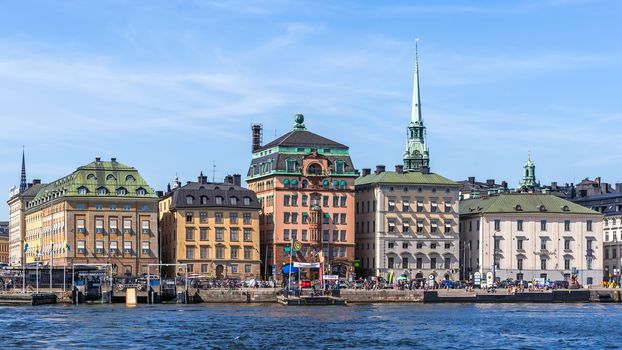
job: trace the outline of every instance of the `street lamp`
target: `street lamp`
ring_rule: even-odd
[[[39,250],[37,250],[35,255],[36,269],[36,293],[39,293],[39,267],[41,254]]]
[[[493,234],[493,286],[496,281],[496,259],[497,245],[497,241],[496,237],[497,231],[494,231]]]

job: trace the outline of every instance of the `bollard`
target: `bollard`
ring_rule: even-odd
[[[620,303],[620,291],[618,290],[613,290],[613,298],[614,302],[618,303],[619,301]]]
[[[137,304],[137,299],[136,288],[127,288],[126,291],[126,305],[129,306],[136,306]]]

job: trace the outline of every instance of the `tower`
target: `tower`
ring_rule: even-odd
[[[21,177],[20,181],[20,185],[19,192],[22,193],[26,191],[27,189],[26,169],[25,166],[25,152],[23,148],[22,158]]]
[[[418,37],[416,40],[416,58],[413,82],[413,93],[411,115],[411,120],[408,126],[408,133],[406,149],[404,153],[404,172],[412,172],[416,171],[424,173],[429,173],[429,151],[425,144],[425,139],[426,129],[423,122],[421,110],[420,88],[419,79],[418,52]]]
[[[535,165],[531,158],[531,153],[529,150],[528,155],[528,159],[524,165],[523,179],[520,183],[520,187],[524,189],[534,189],[538,187],[538,183],[536,182],[535,169]]]

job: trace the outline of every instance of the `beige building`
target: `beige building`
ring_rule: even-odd
[[[43,186],[40,180],[36,179],[31,183],[27,184],[27,188],[21,193],[18,188],[12,188],[7,203],[9,207],[9,257],[8,261],[11,266],[21,266],[23,261],[24,249],[23,243],[25,238],[26,223],[25,218],[25,210],[29,202],[36,196],[38,192]]]
[[[497,280],[531,280],[539,278],[554,280],[568,280],[572,274],[576,274],[581,285],[599,284],[602,279],[603,258],[602,225],[602,214],[549,194],[519,193],[517,194],[502,194],[485,198],[460,201],[460,214],[462,257],[465,276],[472,278],[477,271],[484,277],[489,271],[493,273]]]
[[[356,182],[356,255],[360,265],[359,272],[363,277],[376,276],[388,278],[391,271],[397,276],[404,274],[410,278],[428,278],[432,275],[435,280],[450,279],[458,279],[459,270],[458,193],[459,185],[437,174],[417,172],[404,173],[401,166],[397,166],[395,171],[385,171],[384,166],[379,166],[372,175],[369,169],[363,169],[362,175]]]
[[[187,264],[189,274],[216,279],[234,278],[244,279],[251,278],[260,279],[259,232],[259,204],[253,191],[240,187],[240,175],[228,176],[225,183],[207,183],[207,177],[200,175],[197,182],[188,182],[185,186],[175,182],[172,189],[159,201],[159,214],[162,242],[162,263],[173,264]],[[182,274],[184,270],[180,265],[176,272]],[[172,274],[172,269],[166,269],[168,274]]]
[[[72,173],[42,187],[34,198],[28,202],[25,212],[25,240],[28,248],[25,254],[26,263],[39,262],[48,265],[61,266],[75,264],[111,264],[115,275],[137,276],[147,271],[147,265],[158,261],[157,197],[135,168],[117,162],[115,158],[105,162],[98,158],[93,162],[80,167]]]

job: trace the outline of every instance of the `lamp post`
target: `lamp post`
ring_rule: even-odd
[[[41,254],[39,250],[37,250],[36,255],[35,261],[36,263],[36,293],[39,293],[39,267]]]
[[[497,242],[496,237],[497,231],[494,231],[493,234],[493,286],[496,281],[496,260]]]

